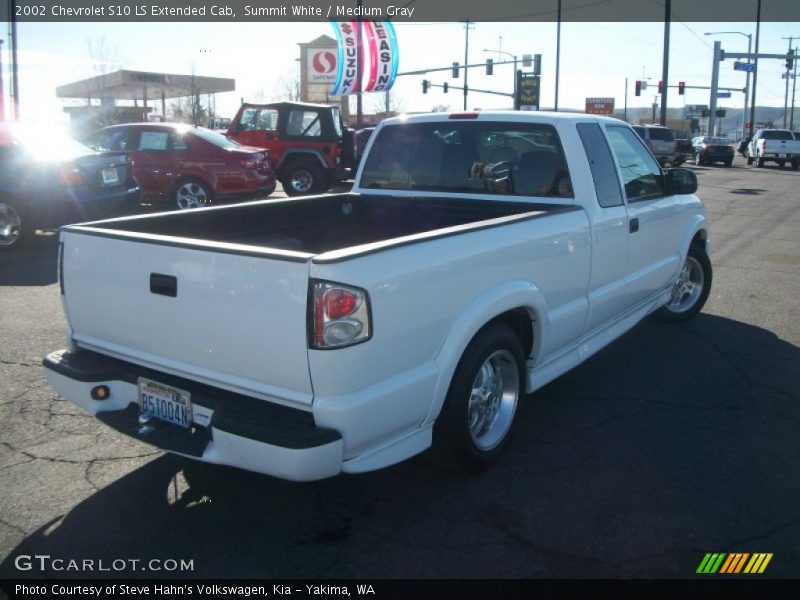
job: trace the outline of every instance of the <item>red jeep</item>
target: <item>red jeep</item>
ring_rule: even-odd
[[[346,177],[355,166],[353,132],[343,126],[339,108],[332,106],[291,102],[277,102],[266,104],[242,104],[227,132],[228,137],[248,146],[268,149],[276,171],[286,193],[291,196],[320,193],[329,189],[333,183]]]

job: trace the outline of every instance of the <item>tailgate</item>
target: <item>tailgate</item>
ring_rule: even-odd
[[[190,379],[290,405],[311,405],[312,392],[308,368],[306,317],[309,263],[243,253],[222,252],[217,249],[104,237],[67,230],[62,230],[64,303],[74,342],[82,347]]]

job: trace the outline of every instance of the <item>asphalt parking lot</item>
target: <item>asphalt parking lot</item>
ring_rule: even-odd
[[[0,491],[0,578],[55,577],[118,577],[377,578],[692,577],[706,552],[774,552],[764,577],[800,577],[800,434],[800,172],[769,166],[756,170],[737,157],[733,168],[694,166],[711,221],[714,286],[704,312],[687,324],[672,327],[647,320],[587,362],[526,399],[518,427],[501,464],[479,476],[463,477],[436,469],[424,455],[386,470],[302,485],[230,469],[196,464],[156,451],[109,430],[54,393],[45,380],[40,360],[47,352],[64,347],[65,326],[56,279],[56,238],[42,235],[28,250],[0,255]],[[194,561],[191,572],[139,571],[84,573],[17,569],[17,556],[38,554],[67,559],[184,559]]]

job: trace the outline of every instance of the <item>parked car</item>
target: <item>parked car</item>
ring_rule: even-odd
[[[671,130],[665,127],[654,125],[637,125],[632,128],[645,142],[661,165],[663,166],[669,163],[675,166],[679,166],[676,139]]]
[[[352,192],[125,219],[62,229],[61,265],[69,348],[45,357],[46,376],[58,392],[111,427],[144,442],[206,462],[229,465],[298,481],[384,468],[433,447],[446,463],[482,469],[501,457],[523,398],[582,362],[653,312],[672,324],[685,321],[701,310],[713,285],[707,221],[693,171],[679,168],[664,171],[628,123],[582,113],[488,112],[414,115],[384,121],[375,129]]]
[[[696,165],[709,165],[715,162],[721,162],[727,167],[731,167],[734,157],[733,141],[727,138],[719,137],[700,136],[693,139],[692,143],[694,150],[694,161]]]
[[[111,217],[133,208],[138,204],[140,197],[139,187],[132,175],[129,157],[123,153],[98,153],[67,136],[48,129],[16,123],[0,123],[0,249],[18,247],[38,229],[54,228],[65,224]]]
[[[792,169],[797,170],[800,166],[800,142],[790,130],[778,129],[761,129],[756,131],[747,148],[747,164],[751,165],[755,161],[757,167],[763,167],[766,161],[776,162],[781,169],[789,162]]]
[[[254,197],[266,197],[275,190],[276,180],[267,151],[242,145],[217,132],[184,124],[162,123],[134,123],[111,126],[95,132],[84,140],[87,145],[98,150],[124,151],[130,154],[134,163],[134,174],[141,186],[142,193],[170,202],[175,208],[182,209],[202,207],[216,201]]]
[[[352,176],[357,164],[352,130],[345,127],[338,107],[325,105],[294,102],[278,102],[267,104],[242,104],[231,123],[227,134],[229,138],[251,146],[269,149],[276,171],[285,192],[291,196],[321,193],[328,190],[333,183]]]

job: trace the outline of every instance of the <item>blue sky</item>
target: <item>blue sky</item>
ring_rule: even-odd
[[[232,116],[241,99],[274,96],[276,81],[297,69],[298,42],[307,42],[323,34],[334,35],[329,23],[22,23],[18,25],[20,60],[20,93],[23,117],[41,121],[64,121],[63,102],[55,99],[55,87],[91,75],[87,40],[104,36],[126,56],[125,68],[160,72],[189,73],[193,64],[198,74],[236,78],[237,92],[219,95],[216,103],[221,116]],[[566,23],[562,24],[559,106],[582,109],[586,97],[615,97],[618,108],[623,105],[625,78],[629,79],[628,106],[650,106],[661,73],[663,33],[662,23]],[[542,104],[551,106],[554,99],[556,28],[555,23],[476,23],[470,33],[470,63],[499,55],[482,52],[483,48],[498,49],[502,39],[502,50],[516,54],[539,53],[543,55]],[[670,84],[683,80],[689,85],[708,85],[710,80],[713,39],[720,39],[727,51],[746,51],[747,39],[740,35],[704,36],[706,31],[738,31],[754,34],[754,23],[684,23],[676,20],[671,26]],[[446,65],[464,59],[464,24],[456,23],[401,23],[397,25],[401,71]],[[420,76],[399,77],[394,93],[406,111],[426,111],[437,105],[449,105],[454,109],[462,108],[463,96],[453,91],[444,95],[439,88],[422,95]],[[783,60],[760,61],[757,98],[760,105],[784,106]],[[788,47],[787,36],[800,36],[800,23],[762,23],[760,52],[785,53]],[[490,78],[477,68],[470,73],[470,86],[503,91],[512,89],[512,67],[498,65]],[[708,91],[689,90],[684,97],[670,90],[670,106],[709,103]],[[721,65],[720,85],[744,88],[745,74],[734,71],[732,59]],[[508,107],[508,99],[471,92],[468,107],[490,108]],[[643,71],[654,87],[637,99],[633,93],[633,81],[642,78]],[[447,72],[427,76],[433,83],[460,85],[462,80],[452,80]],[[722,106],[742,107],[744,94],[734,94],[730,100],[721,100]],[[8,73],[7,43],[3,53],[3,72]]]

